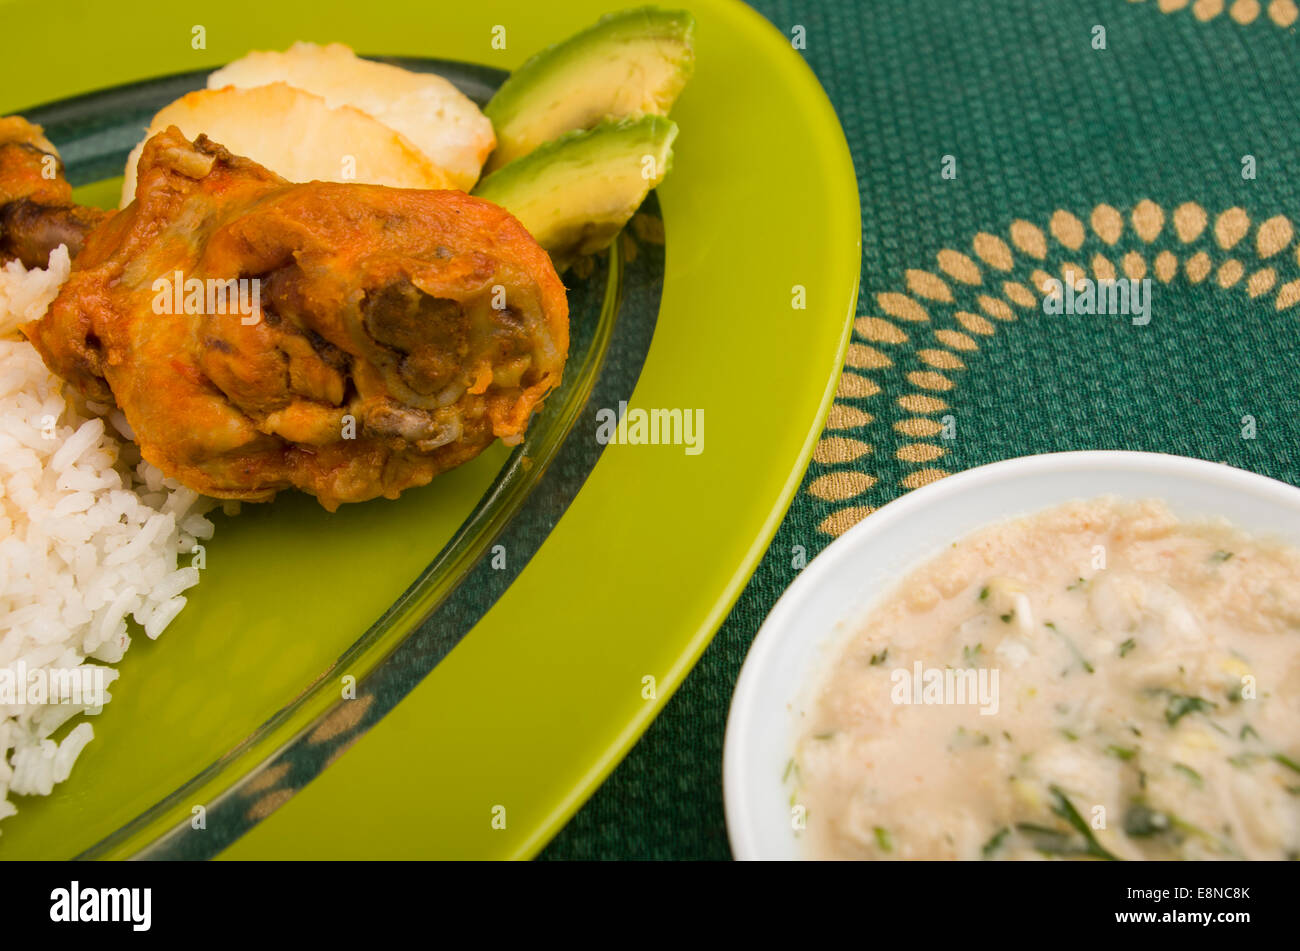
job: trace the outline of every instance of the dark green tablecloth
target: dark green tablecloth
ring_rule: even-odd
[[[1093,447],[1154,450],[1219,460],[1300,485],[1300,274],[1293,223],[1300,222],[1300,51],[1294,0],[759,0],[757,8],[788,36],[796,24],[807,28],[806,56],[838,112],[856,163],[863,212],[862,285],[855,336],[830,424],[795,502],[755,576],[701,661],[625,761],[545,851],[542,858],[728,858],[721,794],[721,755],[726,712],[742,660],[766,613],[796,574],[791,549],[802,545],[811,557],[848,526],[903,492],[952,471],[1023,454]],[[1069,269],[1080,277],[1150,277],[1150,322],[1140,326],[1124,315],[1046,315],[1034,286]]]

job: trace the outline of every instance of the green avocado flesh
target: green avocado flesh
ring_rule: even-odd
[[[473,194],[510,210],[551,256],[558,270],[563,270],[577,257],[606,247],[669,169],[677,126],[673,121],[653,114],[639,118],[604,122],[594,128],[572,132],[546,144],[481,181]]]
[[[666,115],[692,73],[694,62],[693,37],[695,22],[690,13],[647,7],[606,15],[592,27],[533,56],[509,77],[484,110],[493,123],[498,142],[485,170],[488,174],[526,155],[546,143],[573,130],[591,129],[603,121],[645,115]]]

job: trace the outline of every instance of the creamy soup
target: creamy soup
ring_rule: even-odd
[[[1075,502],[977,531],[906,577],[836,651],[812,695],[787,777],[807,854],[816,858],[925,859],[1119,858],[1124,859],[1295,859],[1300,852],[1300,550],[1243,533],[1224,521],[1179,521],[1162,502],[1103,499]]]

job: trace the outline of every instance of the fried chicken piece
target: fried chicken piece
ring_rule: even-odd
[[[137,199],[90,235],[67,283],[44,318],[23,328],[50,368],[94,400],[117,401],[146,459],[189,487],[215,497],[263,502],[289,486],[312,493],[331,511],[344,502],[390,497],[472,458],[498,438],[515,445],[540,401],[559,383],[568,348],[567,300],[549,258],[514,217],[498,206],[456,191],[407,190],[360,184],[292,183],[202,137],[191,143],[174,126],[148,141],[139,165]],[[224,306],[213,290],[232,280],[227,297],[249,307]]]
[[[86,235],[112,213],[73,204],[71,187],[64,176],[64,167],[55,147],[46,139],[41,128],[18,116],[0,117],[0,263],[16,258],[27,268],[46,268],[50,252],[60,245],[67,245],[71,256],[80,252]]]

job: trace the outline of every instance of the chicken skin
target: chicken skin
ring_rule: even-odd
[[[409,190],[358,184],[292,183],[202,137],[191,143],[174,127],[149,139],[140,160],[137,199],[90,234],[66,284],[44,317],[23,329],[50,369],[94,400],[120,406],[147,461],[199,492],[218,498],[263,501],[290,487],[312,493],[331,512],[341,503],[396,495],[474,457],[497,439],[516,445],[540,402],[559,383],[569,346],[566,292],[547,255],[509,212],[461,192]]]
[[[60,245],[67,245],[70,254],[76,256],[87,233],[109,216],[109,212],[77,205],[72,202],[72,190],[64,175],[63,165],[54,146],[45,137],[41,128],[17,116],[0,117],[0,264],[15,259],[28,268],[47,266],[50,252]]]

